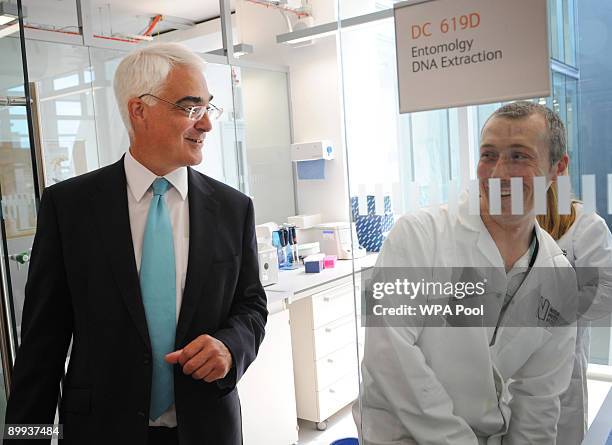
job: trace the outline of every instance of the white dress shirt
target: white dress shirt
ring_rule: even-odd
[[[187,198],[188,194],[188,173],[186,167],[181,167],[164,176],[172,186],[164,195],[169,212],[173,233],[173,239],[176,267],[176,316],[178,321],[184,288],[187,269],[189,245],[189,207]],[[151,186],[157,176],[136,160],[128,150],[124,159],[124,165],[127,182],[127,193],[130,225],[137,268],[140,272],[143,238],[150,204],[153,196]],[[175,405],[174,404],[155,421],[149,421],[149,426],[160,426],[173,427],[177,426]]]

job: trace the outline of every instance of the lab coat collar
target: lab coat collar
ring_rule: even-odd
[[[128,188],[138,203],[150,188],[157,176],[134,158],[128,149],[124,159],[124,166]],[[188,187],[187,167],[181,167],[164,176],[179,193],[183,200],[187,199]]]
[[[543,229],[539,225],[536,219],[535,232],[539,245],[538,252],[534,265],[534,267],[551,267],[551,260],[556,257],[564,257],[563,251],[561,249],[551,236]]]
[[[460,195],[459,199],[457,217],[458,223],[468,230],[474,233],[477,237],[476,244],[479,250],[488,260],[492,267],[499,268],[504,268],[504,261],[495,243],[488,230],[484,224],[479,214],[473,215],[469,213],[469,198],[467,192]]]
[[[469,202],[467,193],[463,193],[460,197],[458,206],[457,219],[460,224],[469,230],[478,234],[477,245],[480,250],[487,258],[494,267],[504,267],[504,262],[494,241],[479,215],[471,215],[469,212]],[[539,225],[536,219],[534,230],[539,246],[535,262],[533,267],[551,267],[550,259],[559,255],[563,255],[562,251],[552,239]]]

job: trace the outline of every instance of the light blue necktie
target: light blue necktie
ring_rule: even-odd
[[[172,227],[164,196],[170,185],[166,178],[158,178],[152,183],[153,197],[149,208],[143,241],[140,274],[141,290],[153,355],[153,369],[149,419],[155,420],[169,408],[174,401],[173,378],[173,366],[164,362],[164,356],[174,350],[176,323],[176,283],[175,260]]]

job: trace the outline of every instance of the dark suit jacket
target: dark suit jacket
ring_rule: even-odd
[[[7,405],[6,423],[53,423],[61,376],[71,338],[72,348],[60,406],[60,421],[64,426],[64,443],[146,445],[152,369],[150,344],[134,254],[129,221],[125,173],[122,161],[47,188],[42,197],[27,284],[20,345],[15,364],[11,395]],[[267,315],[265,294],[259,280],[252,200],[236,190],[188,168],[190,237],[187,276],[176,334],[176,349],[182,348],[201,334],[208,334],[222,341],[230,350],[233,360],[232,370],[223,380],[210,384],[183,374],[180,366],[175,366],[174,387],[180,445],[237,445],[241,443],[241,416],[236,384],[255,357],[263,337]]]

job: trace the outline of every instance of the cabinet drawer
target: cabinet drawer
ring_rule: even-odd
[[[334,382],[353,372],[357,372],[357,350],[356,343],[354,342],[320,359],[316,363],[317,384],[316,387],[317,391],[326,388]]]
[[[327,419],[341,409],[353,401],[357,399],[359,390],[358,375],[356,369],[355,372],[344,377],[318,393],[319,407],[319,416],[321,420]]]
[[[318,360],[347,345],[355,342],[355,317],[351,314],[345,316],[340,319],[319,328],[313,331],[315,348],[315,360]]]
[[[317,329],[322,326],[339,319],[346,315],[354,313],[353,290],[352,281],[312,295],[313,329]]]

